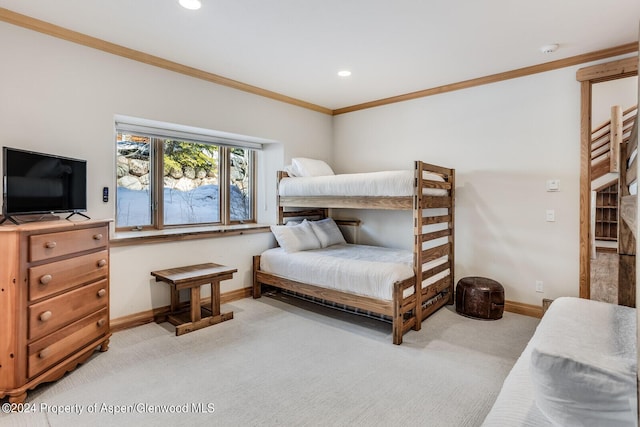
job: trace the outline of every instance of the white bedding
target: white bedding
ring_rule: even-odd
[[[483,427],[522,426],[532,427],[558,425],[567,426],[626,426],[631,424],[612,419],[630,413],[635,417],[636,412],[635,373],[637,368],[636,357],[636,309],[595,301],[570,297],[560,297],[554,301],[538,326],[527,346],[507,377],[493,407],[483,423]],[[628,400],[630,408],[626,413],[611,405],[612,398],[621,388],[615,385],[626,377],[631,385]],[[559,362],[541,365],[541,354],[551,355]],[[545,393],[541,384],[557,383]]]
[[[307,177],[283,178],[279,184],[279,196],[384,196],[393,197],[412,196],[414,189],[414,171],[403,170],[401,171],[389,171],[321,176]],[[447,190],[437,189],[426,189],[424,195],[443,196],[447,194]],[[443,182],[442,176],[434,174],[426,174],[425,179]]]
[[[550,421],[536,406],[529,370],[532,349],[535,344],[532,339],[514,365],[504,382],[501,390],[490,412],[484,421],[481,427],[504,427],[508,426],[519,427],[539,427],[554,426]]]
[[[287,253],[281,248],[270,249],[262,253],[260,260],[260,270],[309,284],[389,301],[393,299],[393,283],[413,277],[413,252],[405,250],[363,245],[339,244],[320,249]],[[450,274],[448,269],[422,283],[424,287]],[[424,266],[430,269],[444,262],[448,259],[444,257]],[[406,289],[405,297],[412,293],[413,289]]]

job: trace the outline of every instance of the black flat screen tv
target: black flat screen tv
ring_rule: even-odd
[[[86,212],[87,207],[86,188],[86,161],[82,160],[6,147],[3,147],[3,207],[2,212],[5,218],[17,215],[69,212],[73,213]]]

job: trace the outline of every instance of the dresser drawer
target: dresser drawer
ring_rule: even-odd
[[[109,267],[108,263],[109,259],[109,254],[107,250],[102,251],[69,259],[33,267],[28,269],[29,293],[29,301],[33,301],[74,287],[78,285],[96,280],[107,276]]]
[[[106,226],[98,227],[46,234],[32,235],[29,238],[29,261],[32,262],[48,259],[88,250],[106,247],[108,243],[108,230]]]
[[[107,333],[109,325],[108,316],[108,310],[105,308],[84,318],[40,340],[28,345],[28,377],[31,378],[63,359],[67,356],[76,351]]]
[[[54,331],[60,327],[72,322],[93,312],[103,307],[106,307],[108,303],[108,282],[106,279],[95,283],[90,284],[69,292],[29,306],[28,311],[29,322],[28,333],[29,339],[36,339]]]

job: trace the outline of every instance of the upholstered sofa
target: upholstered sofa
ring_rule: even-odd
[[[637,426],[637,390],[636,309],[595,301],[569,297],[563,297],[555,300],[543,317],[530,341],[505,380],[495,403],[484,422],[484,426],[610,426]]]

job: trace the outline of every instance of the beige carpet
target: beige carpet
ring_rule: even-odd
[[[407,425],[436,426],[479,426],[495,399],[504,379],[537,326],[538,319],[509,313],[497,321],[474,320],[457,315],[452,307],[446,306],[424,322],[421,331],[409,331],[402,346],[392,345],[390,324],[332,310],[281,296],[276,298],[246,299],[223,306],[234,311],[233,320],[178,337],[173,336],[173,326],[150,324],[114,334],[109,351],[95,356],[87,363],[57,382],[39,387],[29,394],[28,401],[36,413],[0,414],[1,426],[85,426],[90,425],[183,426],[210,425],[233,426],[384,426]]]

